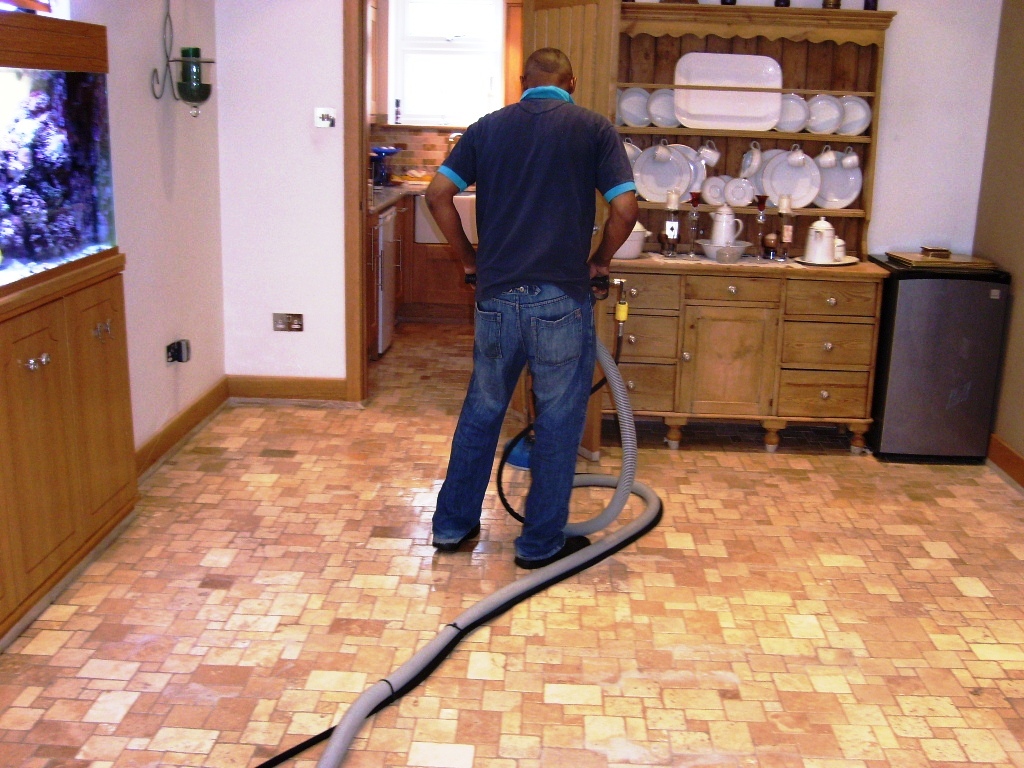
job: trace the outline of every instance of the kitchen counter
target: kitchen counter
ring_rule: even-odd
[[[884,269],[871,262],[861,262],[848,266],[808,266],[792,259],[782,262],[770,260],[759,261],[752,257],[744,257],[732,264],[723,264],[708,258],[690,259],[682,255],[669,259],[656,252],[646,252],[637,259],[612,259],[610,266],[612,273],[618,269],[627,269],[631,272],[673,273],[682,274],[723,270],[730,274],[793,278],[850,280],[883,279],[888,275]]]
[[[373,195],[368,212],[371,215],[379,213],[393,205],[407,195],[422,194],[426,186],[422,184],[400,184],[386,187],[374,187]]]

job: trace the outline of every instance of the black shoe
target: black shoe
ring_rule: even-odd
[[[476,537],[480,534],[481,528],[479,522],[464,536],[456,542],[433,542],[433,545],[438,551],[448,553],[457,551],[465,542]]]
[[[542,568],[574,553],[590,545],[590,540],[584,536],[570,536],[566,538],[563,548],[553,555],[547,558],[536,560],[531,560],[515,557],[515,563],[518,567],[529,570]]]

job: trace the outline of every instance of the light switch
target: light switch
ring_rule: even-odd
[[[336,110],[333,108],[319,107],[315,109],[314,120],[315,127],[322,128],[333,128],[336,124]]]

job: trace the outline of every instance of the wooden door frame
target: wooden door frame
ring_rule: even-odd
[[[366,47],[367,15],[366,0],[343,0],[343,187],[345,302],[345,345],[347,400],[359,402],[366,399],[369,394],[367,348],[365,335],[365,272],[363,266],[367,209],[366,160],[368,148],[369,118],[367,113],[366,72]]]

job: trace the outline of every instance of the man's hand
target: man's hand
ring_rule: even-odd
[[[476,252],[465,233],[459,213],[454,203],[454,198],[459,189],[453,181],[442,173],[437,173],[426,190],[425,196],[428,207],[441,232],[447,241],[449,250],[459,258],[466,274],[476,274]]]

